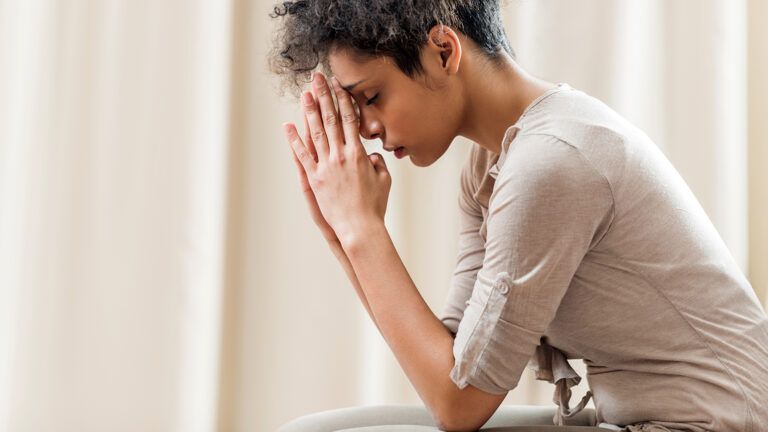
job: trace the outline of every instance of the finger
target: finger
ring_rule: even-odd
[[[307,118],[304,114],[303,117],[305,135],[304,133],[304,139],[306,146],[313,156],[313,157],[318,162],[317,151],[311,137],[310,129]]]
[[[374,167],[377,173],[384,171],[385,173],[387,170],[386,164],[383,156],[379,152],[375,152],[368,155],[368,156]]]
[[[340,125],[338,112],[335,105],[330,88],[325,76],[318,72],[314,74],[313,85],[316,94],[325,131],[328,139],[330,155],[337,156],[343,152],[344,138]]]
[[[295,153],[292,149],[289,149],[290,152],[295,165],[296,165],[297,171],[298,171],[299,179],[303,181],[303,180],[306,176],[306,174],[302,165]]]
[[[361,152],[365,155],[365,150],[359,137],[359,118],[352,103],[352,99],[347,91],[342,88],[337,79],[333,76],[332,82],[339,106],[339,114],[341,118],[342,127],[346,144],[352,146],[358,147]]]
[[[314,172],[317,164],[312,155],[302,142],[302,141],[295,127],[292,123],[283,123],[284,132],[285,132],[287,140],[293,152],[301,164],[305,172]]]
[[[297,175],[301,189],[305,194],[309,194],[311,190],[311,187],[305,170],[301,163],[294,152],[290,150],[293,160],[297,168],[298,175]],[[314,194],[315,193],[311,192],[312,196],[312,200],[314,200]]]
[[[311,137],[318,155],[318,161],[327,159],[329,154],[329,146],[318,106],[311,92],[304,92],[302,96],[302,104],[305,116],[306,116],[309,124],[310,132]]]

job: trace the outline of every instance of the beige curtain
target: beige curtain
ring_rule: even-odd
[[[276,80],[267,74],[265,60],[271,34],[270,1],[108,1],[0,0],[0,431],[270,431],[291,418],[316,411],[363,404],[421,403],[306,213],[280,122],[302,120],[296,103],[276,97]],[[765,0],[582,0],[509,0],[504,10],[508,35],[522,65],[543,79],[568,83],[605,101],[649,134],[684,176],[762,299],[768,298],[768,125],[764,120],[768,114],[768,33],[759,18],[768,15]],[[471,143],[459,138],[435,165],[423,170],[385,154],[394,178],[387,223],[408,270],[434,312],[440,313],[456,253],[458,173]],[[535,381],[527,370],[519,387],[509,394],[506,404],[551,404],[552,385]],[[573,394],[576,401],[586,390],[586,379]],[[377,140],[366,144],[370,151],[381,150]]]
[[[148,1],[61,1],[12,0],[0,2],[0,431],[212,431],[216,425],[217,410],[227,179],[231,6],[224,2]]]

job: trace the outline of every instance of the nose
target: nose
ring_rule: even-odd
[[[363,138],[367,140],[371,140],[381,138],[382,132],[382,127],[379,121],[374,119],[370,119],[366,117],[361,115],[360,120],[360,134]]]

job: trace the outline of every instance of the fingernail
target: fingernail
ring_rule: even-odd
[[[312,71],[311,73],[311,77],[310,82],[313,82],[314,80],[315,75],[315,71]]]
[[[306,91],[303,95],[303,100],[306,105],[310,105],[312,103],[313,99],[311,93],[307,92]]]

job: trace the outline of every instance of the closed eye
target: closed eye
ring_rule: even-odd
[[[378,92],[375,96],[370,99],[366,101],[366,105],[370,105],[376,101],[378,99],[379,95]]]

